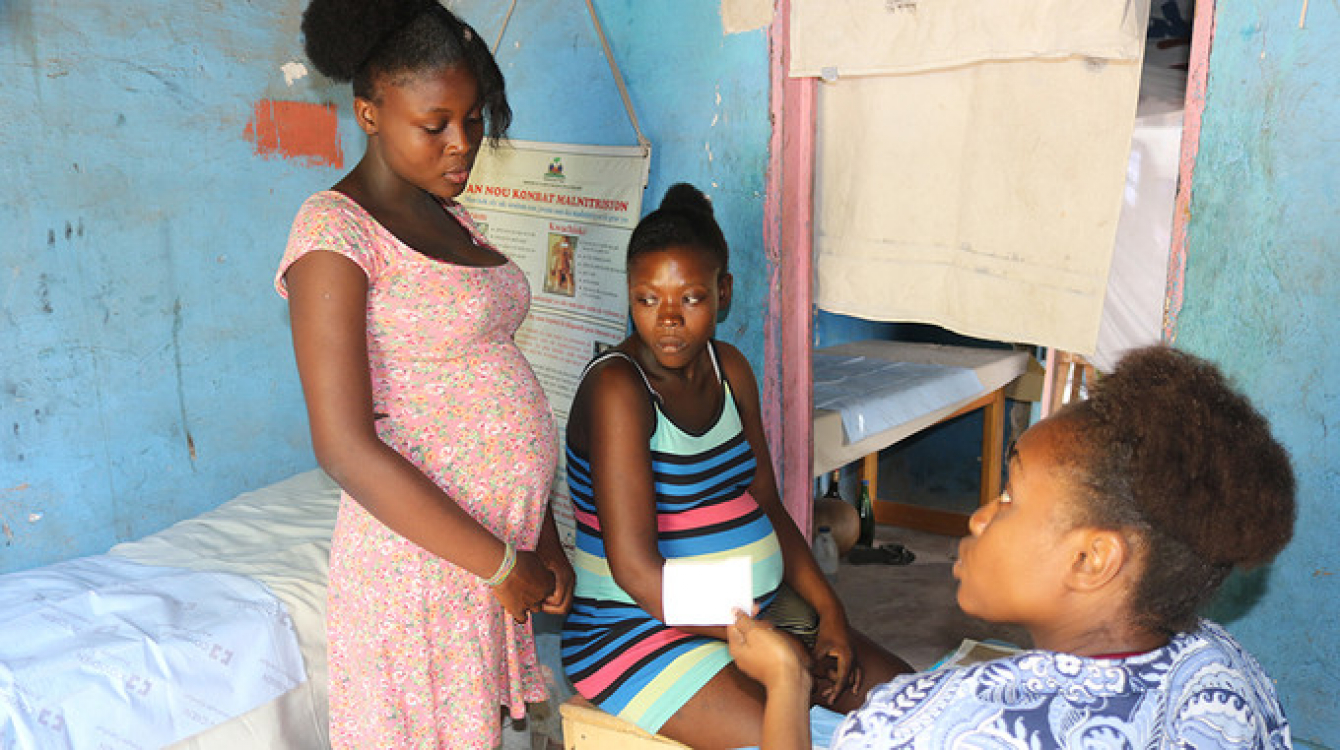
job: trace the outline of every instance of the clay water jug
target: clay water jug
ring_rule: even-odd
[[[845,555],[856,542],[860,532],[860,520],[858,511],[853,504],[843,499],[838,490],[838,483],[835,478],[830,482],[827,492],[821,497],[815,499],[813,510],[815,528],[827,525],[836,544],[839,555]]]

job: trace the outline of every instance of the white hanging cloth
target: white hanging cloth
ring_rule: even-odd
[[[1077,14],[1050,18],[1053,27],[1089,26],[1075,21],[1087,12],[1111,22],[1111,40],[1127,39],[1104,60],[1076,56],[1063,45],[1046,47],[1040,58],[989,59],[942,68],[905,61],[916,73],[846,77],[856,62],[838,62],[838,78],[819,86],[816,147],[815,230],[818,306],[832,312],[878,320],[932,323],[979,338],[1031,343],[1084,353],[1094,352],[1124,182],[1140,74],[1139,53],[1147,10],[1132,9],[1126,0],[1039,4],[1051,7],[1084,5]],[[898,37],[925,40],[947,39],[951,9],[965,33],[997,27],[999,35],[1042,36],[1037,13],[1027,13],[1012,26],[998,19],[993,3],[887,0],[865,4],[871,30],[893,21],[905,28]],[[860,36],[841,46],[842,61],[866,47]],[[855,2],[822,3],[832,17]],[[873,48],[871,66],[885,65],[887,55]],[[1086,55],[1098,51],[1082,36],[1076,44]],[[816,0],[798,0],[796,7],[814,11]],[[929,42],[921,52],[944,54]],[[811,16],[792,29],[818,22]],[[970,44],[962,54],[980,55]],[[1030,41],[1021,49],[1042,49]],[[889,10],[913,5],[916,11]]]
[[[1140,58],[1150,3],[1146,0],[1142,11],[1133,0],[792,0],[790,74],[795,77],[878,75],[934,70],[983,61],[1061,59],[1073,57],[1132,61]]]

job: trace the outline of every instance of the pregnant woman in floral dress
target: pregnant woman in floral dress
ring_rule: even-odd
[[[527,703],[545,698],[528,616],[531,611],[564,612],[570,605],[573,575],[546,507],[557,455],[557,438],[548,404],[534,374],[511,337],[529,309],[529,287],[519,268],[489,244],[453,199],[462,192],[487,126],[498,137],[510,120],[500,71],[476,33],[433,0],[370,5],[356,0],[313,0],[302,21],[309,56],[325,75],[354,82],[354,119],[368,136],[366,155],[335,187],[309,197],[298,213],[275,284],[289,298],[295,351],[318,461],[344,489],[331,551],[328,608],[331,739],[334,748],[493,748],[500,743],[500,706],[519,719]]]

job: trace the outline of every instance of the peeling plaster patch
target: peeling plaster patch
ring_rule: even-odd
[[[713,163],[714,159],[710,142],[704,142],[704,150],[707,155],[707,159],[709,163]]]
[[[281,66],[281,70],[286,84],[291,87],[295,81],[303,78],[307,76],[309,71],[303,63],[296,61],[291,61]]]
[[[769,25],[773,16],[773,0],[721,0],[721,13],[723,29],[727,34],[731,34],[754,30]]]
[[[264,156],[274,155],[305,160],[311,166],[343,167],[343,157],[339,135],[336,107],[332,104],[328,105],[289,101],[260,100],[256,103],[252,121],[246,125],[244,136],[256,145],[255,153]]]
[[[18,511],[16,504],[8,501],[0,509],[0,531],[3,535],[5,540],[5,546],[12,546],[15,536],[5,516],[15,515]],[[13,486],[0,488],[0,495],[28,491],[31,487],[29,483],[25,482]],[[32,523],[34,513],[27,516]]]
[[[35,512],[29,514],[27,519],[29,523],[36,523],[42,520],[44,514],[39,512]]]

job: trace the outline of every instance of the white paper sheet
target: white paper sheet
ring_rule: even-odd
[[[889,361],[871,357],[852,357],[814,353],[812,357],[814,408],[837,411],[841,414],[847,442],[852,443],[909,421],[919,416],[974,396],[981,391],[981,385],[974,371],[968,368]]]
[[[734,622],[736,609],[752,614],[752,561],[746,555],[712,560],[668,560],[663,568],[663,612],[666,624],[674,626],[700,626],[727,625]]]
[[[1180,158],[1186,72],[1158,67],[1147,62],[1142,73],[1140,95],[1132,139],[1123,200],[1095,352],[1090,361],[1101,372],[1111,372],[1127,350],[1156,343],[1162,339],[1164,309]]]

